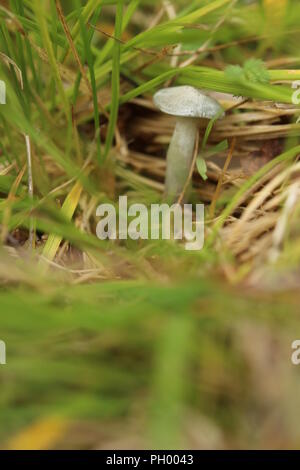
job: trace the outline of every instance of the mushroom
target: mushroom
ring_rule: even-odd
[[[177,117],[176,126],[169,147],[167,155],[167,163],[165,183],[165,195],[168,202],[175,202],[183,190],[188,178],[193,159],[195,145],[199,124],[199,118],[210,119],[220,117],[224,114],[222,108],[216,100],[207,96],[194,87],[188,86],[181,86],[163,89],[157,92],[154,96],[154,104],[163,112]]]

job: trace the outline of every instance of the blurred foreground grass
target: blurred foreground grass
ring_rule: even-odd
[[[291,364],[291,346],[299,320],[299,297],[285,294],[255,296],[222,287],[216,282],[201,279],[168,285],[131,281],[95,284],[74,287],[49,285],[47,295],[22,288],[2,291],[0,296],[1,334],[7,345],[7,365],[1,367],[1,417],[0,438],[3,446],[12,446],[17,434],[33,424],[44,420],[57,419],[67,425],[67,431],[54,437],[51,446],[64,446],[109,447],[170,448],[193,447],[197,448],[256,447],[298,447],[300,435],[298,420],[300,375],[296,367]],[[31,447],[39,446],[39,433],[31,432]],[[75,427],[78,437],[67,441]],[[21,439],[18,445],[22,446],[26,441]]]

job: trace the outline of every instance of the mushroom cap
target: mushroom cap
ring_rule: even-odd
[[[220,118],[223,114],[223,109],[216,100],[204,94],[199,90],[191,86],[181,86],[177,87],[173,87],[162,89],[154,95],[154,103],[162,112],[179,117],[188,117],[212,119],[221,112]]]

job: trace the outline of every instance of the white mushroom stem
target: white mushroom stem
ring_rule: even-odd
[[[198,131],[198,119],[187,117],[178,117],[173,135],[170,144],[167,155],[167,164],[165,186],[165,195],[168,202],[175,202],[183,190],[189,175],[192,163],[197,133]]]

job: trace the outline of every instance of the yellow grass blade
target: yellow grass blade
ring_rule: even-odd
[[[8,442],[8,450],[44,450],[51,449],[66,432],[69,424],[66,421],[59,418],[46,418],[46,419],[36,422],[27,428],[24,429]]]
[[[65,200],[63,205],[61,209],[62,214],[70,221],[73,216],[79,201],[81,194],[82,190],[82,186],[80,182],[77,182],[72,189]],[[43,250],[43,257],[51,261],[53,260],[55,256],[60,244],[62,240],[62,237],[52,234],[51,234],[48,239]]]

